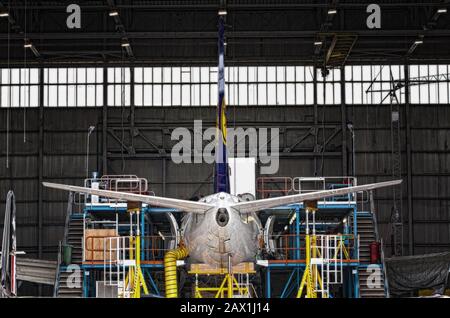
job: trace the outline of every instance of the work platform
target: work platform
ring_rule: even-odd
[[[148,295],[155,297],[164,297],[164,257],[167,252],[177,247],[180,241],[179,232],[180,211],[143,204],[137,213],[130,215],[127,203],[92,196],[80,197],[69,204],[77,207],[77,214],[69,209],[66,237],[72,237],[66,244],[75,244],[81,255],[71,264],[62,265],[59,270],[62,276],[71,265],[79,265],[81,285],[79,297],[97,297],[118,294],[110,291],[120,285],[126,275],[126,271],[137,264],[128,258],[139,252],[139,268],[148,287]],[[314,239],[324,241],[315,245],[318,250],[336,255],[328,257],[318,268],[325,268],[323,285],[327,285],[326,297],[388,297],[384,273],[383,258],[376,264],[370,264],[369,247],[371,243],[378,240],[373,208],[370,193],[334,197],[318,202],[314,220]],[[306,254],[306,227],[307,207],[304,202],[265,210],[258,213],[265,224],[263,236],[264,243],[251,269],[244,272],[235,271],[236,283],[230,275],[228,283],[239,297],[295,297],[308,264]],[[221,272],[203,271],[200,265],[188,267],[186,262],[178,260],[177,265],[185,287],[192,290],[191,297],[218,297],[227,295],[226,281],[228,273],[224,268]],[[259,197],[272,197],[317,190],[317,184],[324,189],[345,187],[356,184],[356,179],[345,177],[332,178],[287,178],[293,181],[276,178],[275,182],[287,184],[288,188],[276,188],[268,191],[270,180],[258,180],[256,184],[264,184],[264,188],[258,187]],[[121,178],[128,181],[107,181],[118,191],[126,191],[145,194],[151,193],[145,180],[134,176],[108,176],[107,178]],[[377,271],[383,286],[367,287],[368,268]],[[215,276],[224,285],[204,286],[201,276]],[[123,259],[104,256],[114,250],[118,256],[119,246],[123,246]],[[139,233],[139,250],[129,242],[135,236]],[[87,179],[86,186],[95,187],[98,179]],[[324,257],[315,255],[312,262],[324,261]],[[59,285],[63,292],[56,293],[62,295],[67,291],[63,283]],[[316,189],[304,185],[316,183]],[[260,285],[257,293],[253,283]]]

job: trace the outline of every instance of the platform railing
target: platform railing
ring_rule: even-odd
[[[282,235],[272,235],[268,237],[276,243],[273,249],[272,255],[276,260],[283,261],[293,261],[300,260],[305,258],[305,245],[306,247],[305,238],[305,234],[286,234]],[[342,246],[340,246],[344,255],[346,254],[350,257],[345,257],[345,261],[355,260],[356,262],[358,258],[355,239],[352,234],[340,234],[338,235],[333,235],[336,237],[340,237],[342,242]],[[316,234],[316,238],[320,238],[327,235]]]
[[[113,191],[124,192],[136,194],[153,195],[155,194],[151,191],[149,191],[147,178],[140,178],[135,175],[106,175],[99,178],[89,178],[84,180],[84,186],[88,188]],[[84,199],[84,203],[99,203],[122,202],[126,202],[123,200],[111,199],[97,196],[93,195],[82,195],[79,201],[83,201],[81,200]]]
[[[357,178],[345,176],[333,177],[330,177],[261,177],[256,179],[256,190],[259,198],[264,198],[284,196],[294,194],[308,193],[316,191],[345,188],[357,185]],[[322,201],[331,202],[341,202],[346,203],[359,201],[364,202],[368,202],[368,197],[367,193],[351,193],[353,194],[341,195],[323,199]]]
[[[346,176],[340,177],[297,177],[293,178],[292,188],[294,193],[308,193],[318,191],[326,190],[337,189],[355,186],[357,185],[357,179],[354,177],[350,177]],[[325,198],[321,201],[329,202],[348,203],[357,201],[357,194],[353,193],[348,194],[336,196]]]
[[[292,186],[293,179],[289,177],[261,177],[256,179],[257,193],[259,198],[264,198],[284,196],[291,194],[293,189]]]
[[[141,237],[141,261],[162,261],[166,252],[174,248],[171,242],[175,242],[176,236],[166,236],[154,235],[152,236],[147,236]],[[109,236],[87,236],[85,240],[85,254],[92,255],[89,259],[85,260],[86,264],[100,262],[108,259],[109,251],[106,247],[113,237]],[[124,242],[130,244],[129,236],[114,236],[118,238],[129,238]]]

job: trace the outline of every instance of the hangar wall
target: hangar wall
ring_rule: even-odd
[[[90,140],[89,170],[104,171],[103,163],[107,161],[107,172],[111,174],[129,173],[148,178],[153,191],[158,195],[186,198],[209,193],[212,187],[211,166],[207,164],[174,164],[170,159],[171,146],[176,142],[170,139],[171,129],[182,126],[192,127],[194,119],[204,118],[203,127],[213,126],[215,109],[210,107],[184,107],[113,108],[45,108],[42,115],[39,109],[0,109],[0,225],[3,229],[4,201],[8,189],[13,189],[17,199],[17,216],[18,248],[27,252],[30,257],[55,258],[58,241],[62,239],[67,198],[67,193],[45,189],[39,186],[40,180],[81,185],[86,173],[86,146],[87,130],[90,125],[97,126]],[[352,161],[351,134],[347,130],[345,141],[342,137],[341,106],[328,106],[238,107],[229,106],[229,127],[280,127],[280,169],[276,176],[314,176],[315,169],[317,175],[334,176],[351,173]],[[411,168],[414,247],[414,253],[419,254],[446,251],[450,248],[450,199],[448,191],[450,184],[450,127],[448,121],[450,114],[450,105],[410,105],[411,150]],[[355,138],[356,172],[360,184],[391,179],[390,105],[367,106],[349,105],[346,109],[347,121],[355,124]],[[402,109],[401,127],[403,194],[404,250],[408,254],[407,156],[404,109]],[[389,244],[389,223],[392,205],[392,191],[383,189],[376,193],[378,217],[381,234]],[[9,154],[7,159],[6,144],[7,136],[6,119],[10,115]],[[107,134],[105,152],[103,135],[106,130]],[[343,140],[348,151],[342,153]],[[104,117],[108,123],[103,130]],[[322,152],[324,140],[326,145]]]

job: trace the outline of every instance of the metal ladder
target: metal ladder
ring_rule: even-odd
[[[343,239],[341,235],[316,235],[316,246],[318,254],[317,258],[310,260],[319,265],[321,284],[319,284],[318,275],[313,275],[315,279],[313,283],[315,287],[315,292],[321,294],[322,298],[326,297],[330,297],[330,285],[343,283],[343,251],[340,244]]]
[[[131,282],[126,282],[126,279],[129,274],[129,270],[134,268],[136,266],[136,262],[134,259],[130,259],[131,253],[135,254],[135,250],[130,243],[130,237],[126,236],[118,236],[116,237],[111,237],[105,238],[104,249],[103,256],[104,254],[103,282],[105,287],[113,288],[117,288],[117,297],[122,298],[130,298],[133,291],[130,288]]]

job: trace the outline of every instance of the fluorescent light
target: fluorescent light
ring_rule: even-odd
[[[423,40],[417,40],[413,43],[417,45],[423,44]]]
[[[329,9],[328,11],[328,15],[330,15],[337,14],[337,10],[335,9]]]
[[[290,226],[296,219],[296,214],[293,214],[293,215],[290,220],[289,222]]]
[[[224,9],[222,9],[218,11],[218,15],[221,16],[227,15],[227,11]]]
[[[122,38],[121,46],[124,47],[130,47],[130,43],[128,39],[126,38]]]
[[[440,10],[439,8],[437,12],[441,14],[446,13],[447,13],[447,9],[445,8],[441,8]]]
[[[111,11],[109,12],[109,16],[114,17],[114,16],[118,16],[119,14],[120,13],[116,10]]]
[[[24,45],[24,48],[32,48],[33,46],[34,45],[30,42],[26,42]]]
[[[9,13],[7,12],[0,12],[0,17],[8,17],[9,15]]]
[[[323,42],[321,41],[315,41],[314,44],[315,46],[319,46],[323,44]]]

